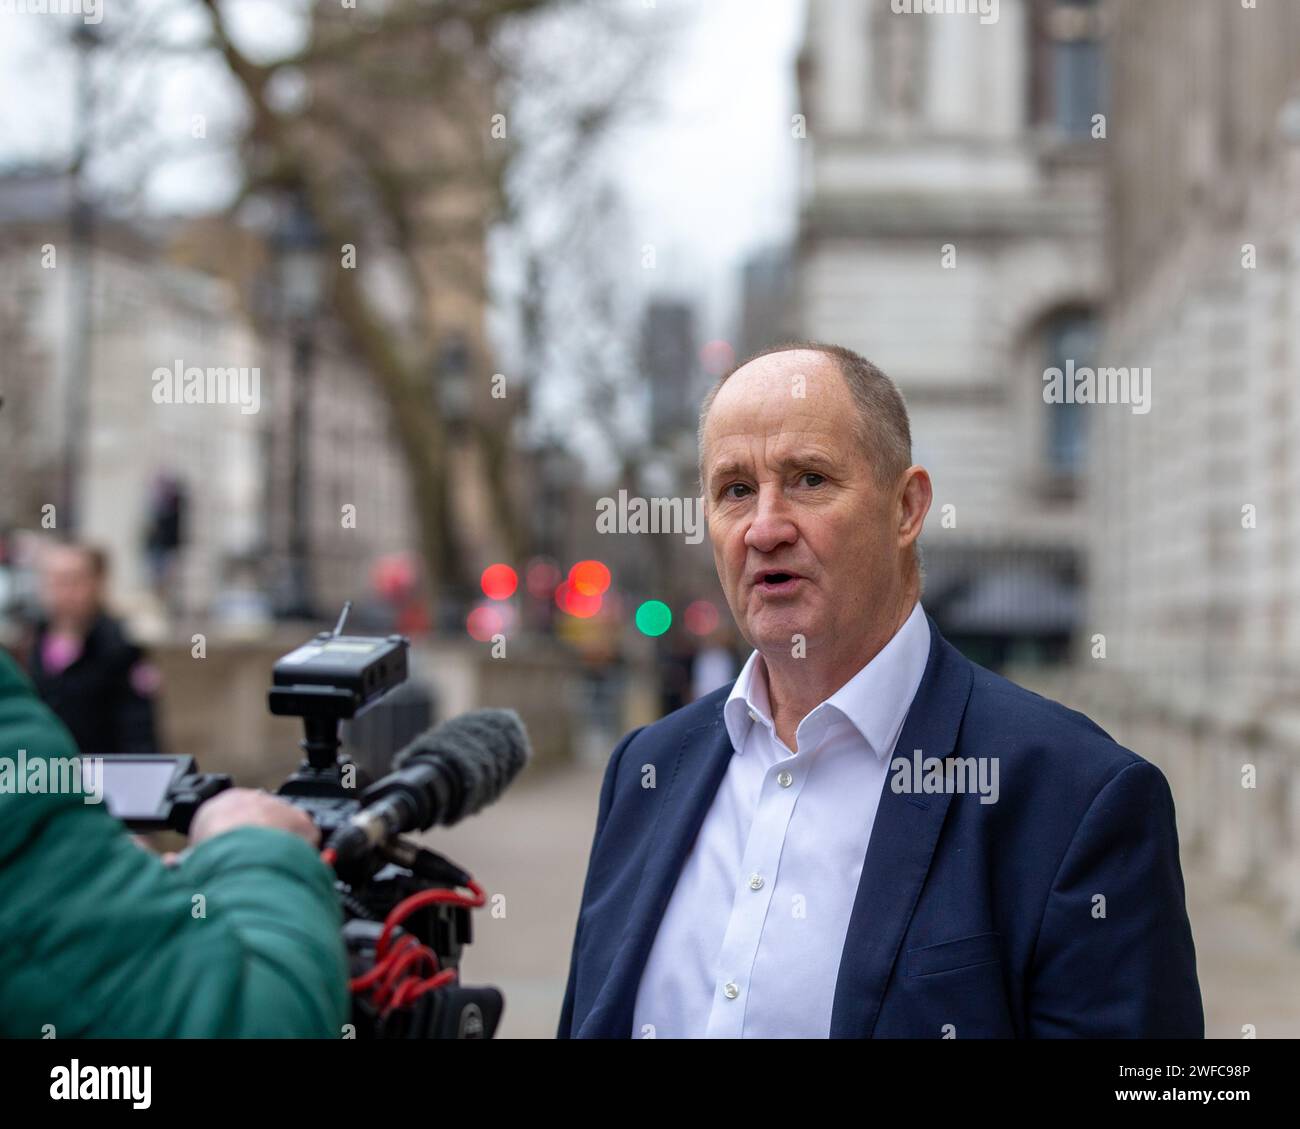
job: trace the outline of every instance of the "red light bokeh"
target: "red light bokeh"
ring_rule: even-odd
[[[518,583],[516,571],[507,565],[498,563],[489,566],[483,573],[481,579],[481,586],[484,593],[488,598],[495,600],[506,600],[515,593]]]
[[[585,560],[574,565],[569,573],[568,582],[575,591],[584,596],[601,596],[609,589],[611,581],[611,572],[602,562],[594,560]]]

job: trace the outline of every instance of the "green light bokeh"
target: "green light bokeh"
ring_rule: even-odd
[[[640,605],[635,614],[636,627],[646,636],[655,637],[662,635],[669,629],[672,621],[672,614],[670,608],[660,600],[649,600]]]

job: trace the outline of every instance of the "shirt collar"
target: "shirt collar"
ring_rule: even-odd
[[[763,660],[756,649],[751,654],[740,672],[724,705],[723,716],[733,748],[736,753],[742,752],[750,726],[756,721],[771,729],[772,725],[769,712],[765,673],[760,665]]]
[[[799,732],[827,715],[845,718],[859,733],[878,758],[883,759],[891,754],[927,664],[931,639],[926,616],[918,600],[902,626],[876,656],[839,689],[801,721]],[[765,666],[759,652],[752,651],[724,704],[723,717],[735,753],[742,753],[750,727],[757,722],[772,730]]]

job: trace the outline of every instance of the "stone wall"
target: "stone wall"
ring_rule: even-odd
[[[163,672],[164,690],[159,703],[165,751],[196,756],[202,771],[231,773],[240,784],[273,788],[300,763],[301,724],[297,719],[271,717],[266,705],[273,663],[305,640],[286,634],[267,640],[211,643],[205,659],[192,658],[190,649],[177,644],[154,647],[151,653]],[[470,643],[419,644],[411,653],[412,680],[433,687],[437,721],[479,707],[511,708],[520,712],[534,751],[533,769],[545,770],[577,759],[589,718],[584,717],[583,673],[569,652],[548,643],[512,641],[509,659],[493,660],[484,646]],[[615,726],[636,724],[642,712],[635,687],[653,676],[653,670],[637,667],[624,682],[626,700]]]

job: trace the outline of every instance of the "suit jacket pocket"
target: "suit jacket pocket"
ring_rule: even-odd
[[[927,946],[908,950],[906,964],[908,977],[925,976],[992,962],[1000,961],[1000,935],[996,933],[984,933]]]

